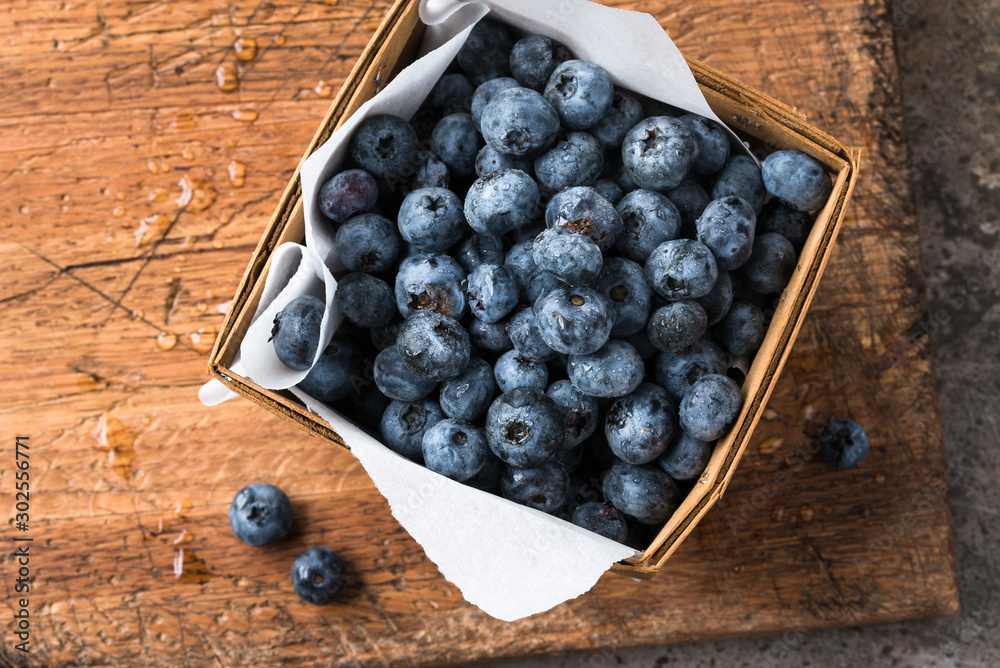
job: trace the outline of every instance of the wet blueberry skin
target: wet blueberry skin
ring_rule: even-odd
[[[513,344],[507,333],[507,322],[487,323],[477,318],[471,318],[468,329],[472,344],[481,349],[496,353],[502,353],[513,348]]]
[[[652,298],[652,291],[647,282],[644,271],[637,263],[623,257],[606,257],[603,267],[594,285],[595,289],[608,300],[614,311],[614,325],[611,330],[611,337],[627,337],[644,328],[649,318]]]
[[[663,454],[657,459],[656,464],[675,480],[692,480],[698,478],[704,470],[712,456],[713,443],[697,440],[681,429],[677,429],[671,443]]]
[[[485,431],[488,443],[492,451],[508,465],[528,468],[539,466],[547,461],[564,443],[564,428],[561,411],[554,401],[539,390],[527,388],[519,388],[499,396],[491,405],[487,412]]]
[[[470,113],[473,97],[477,89],[466,76],[456,73],[445,73],[439,79],[432,90],[430,96],[431,104],[442,111],[445,116],[456,113]]]
[[[552,383],[545,392],[558,406],[562,411],[565,428],[565,438],[562,446],[563,450],[571,449],[581,444],[595,432],[598,421],[598,405],[595,398],[585,394],[573,387],[569,380],[562,379]]]
[[[454,256],[466,272],[471,273],[479,266],[483,264],[503,264],[505,258],[502,241],[499,237],[484,235],[477,233],[472,233],[462,241],[454,252]]]
[[[509,320],[507,326],[507,334],[515,349],[528,359],[541,362],[553,359],[557,353],[545,341],[541,334],[536,315],[531,307],[525,307],[516,311]]]
[[[717,440],[727,432],[738,415],[741,404],[739,388],[735,382],[726,376],[717,374],[706,374],[693,383],[681,402],[679,412],[680,423],[683,429],[694,438],[705,441]]]
[[[741,267],[740,278],[755,292],[766,295],[780,292],[784,289],[794,272],[796,264],[796,255],[791,243],[782,235],[775,233],[764,233],[755,239],[749,260]]]
[[[605,421],[605,434],[610,448],[621,460],[631,464],[646,464],[656,459],[669,445],[677,425],[676,408],[667,391],[653,383],[644,383],[631,393],[617,400],[608,412]]]
[[[517,282],[523,295],[539,270],[533,259],[533,252],[534,237],[518,242],[509,249],[503,263],[511,272]]]
[[[438,386],[436,382],[422,378],[408,369],[403,363],[395,345],[383,349],[375,358],[373,371],[375,382],[381,392],[392,399],[402,401],[416,401],[427,396]]]
[[[617,205],[624,195],[624,193],[619,185],[610,179],[600,178],[591,186],[599,195],[608,201],[613,205]]]
[[[615,250],[624,256],[638,263],[644,263],[651,253],[663,242],[676,239],[681,235],[681,217],[676,207],[666,196],[652,191],[639,189],[626,194],[615,207],[622,221],[622,230],[615,243]]]
[[[621,149],[616,150],[612,149],[605,153],[604,167],[602,170],[601,178],[609,179],[615,183],[626,193],[641,187],[633,180],[624,164]]]
[[[307,376],[298,384],[299,388],[311,396],[325,403],[330,404],[345,398],[355,392],[364,378],[364,364],[360,348],[351,337],[337,332],[326,347],[310,370]]]
[[[762,178],[767,191],[792,208],[804,212],[813,211],[820,208],[827,200],[832,188],[830,178],[820,162],[796,149],[776,151],[767,156],[762,165]]]
[[[326,605],[339,599],[349,580],[345,563],[337,553],[329,548],[320,546],[309,548],[298,555],[292,565],[292,582],[294,591],[305,601],[318,605]]]
[[[643,111],[641,103],[629,94],[621,91],[614,91],[611,106],[608,111],[596,124],[589,128],[588,132],[601,141],[606,150],[619,149],[626,135],[643,117]]]
[[[509,64],[512,75],[522,86],[541,92],[543,91],[552,73],[560,64],[571,59],[571,53],[565,46],[542,35],[529,35],[515,43],[510,55]]]
[[[431,253],[418,253],[405,259],[400,263],[395,283],[395,299],[398,310],[406,319],[419,312],[436,312],[455,318],[460,318],[465,312],[467,303],[466,296],[466,275],[457,261],[447,255]]]
[[[719,123],[697,114],[686,114],[678,118],[692,131],[698,146],[698,155],[691,168],[693,173],[701,175],[714,174],[723,169],[729,156],[730,148],[730,141],[729,136],[725,130]]]
[[[548,383],[548,369],[546,364],[542,362],[531,360],[515,349],[505,352],[498,360],[494,368],[494,377],[501,392],[508,392],[520,387],[544,390]]]
[[[590,236],[603,252],[609,252],[622,230],[622,221],[614,205],[591,187],[577,186],[561,190],[553,196],[546,207],[545,216],[547,228],[563,227],[571,231]]]
[[[464,210],[467,222],[476,232],[492,236],[501,236],[530,222],[534,217],[539,201],[539,192],[536,183],[525,173],[515,169],[502,169],[477,179],[466,195]]]
[[[544,96],[555,108],[564,127],[570,130],[584,130],[595,124],[606,116],[612,105],[614,89],[610,76],[604,69],[595,64],[580,60],[568,60],[556,66],[545,86]]]
[[[400,319],[395,319],[388,324],[382,327],[375,327],[371,328],[369,338],[378,351],[380,351],[395,344],[396,339],[398,335],[398,331],[404,321]]]
[[[551,461],[532,468],[525,468],[514,466],[507,466],[501,478],[501,491],[504,498],[550,514],[556,513],[564,504],[569,492],[569,475],[561,464],[555,461]]]
[[[586,394],[597,397],[617,397],[626,395],[636,389],[641,382],[644,374],[644,367],[642,359],[631,345],[621,340],[611,339],[597,352],[587,355],[570,355],[567,367],[569,379],[575,388]]]
[[[576,287],[566,286],[551,291],[537,300],[533,308],[539,333],[546,345],[557,352],[575,355],[585,355],[597,352],[609,339],[615,320],[614,309],[605,297],[595,289],[583,286]]]
[[[496,391],[496,386],[493,368],[485,360],[478,358],[471,358],[465,370],[460,374],[441,383],[439,395],[439,402],[442,409],[448,417],[472,422],[477,419],[488,409]]]
[[[507,465],[492,452],[487,447],[486,460],[483,466],[478,473],[464,482],[467,485],[483,491],[499,493],[500,479]]]
[[[553,194],[567,188],[579,186],[587,186],[595,182],[602,172],[604,156],[603,148],[600,142],[592,136],[584,132],[570,132],[563,138],[559,139],[547,150],[536,158],[533,164],[535,176],[541,189]]]
[[[383,114],[371,116],[363,120],[355,130],[350,143],[351,156],[358,165],[377,179],[392,181],[400,181],[410,176],[418,168],[420,146],[415,130],[404,119],[391,115]]]
[[[588,236],[577,233],[563,227],[545,229],[537,236],[533,245],[532,257],[535,265],[538,269],[552,273],[560,280],[574,286],[588,285],[594,281],[602,268],[603,256],[598,245]]]
[[[660,351],[674,353],[679,352],[693,345],[707,331],[708,319],[704,308],[694,301],[677,301],[654,310],[647,326],[647,335],[652,345]]]
[[[378,188],[375,179],[368,173],[360,169],[351,169],[339,173],[324,183],[320,190],[318,198],[319,206],[324,215],[335,223],[342,223],[355,214],[365,212],[371,209],[378,199]]]
[[[470,340],[466,331],[457,320],[435,312],[416,313],[402,325],[398,334],[396,346],[400,359],[409,370],[424,379],[439,382],[458,375],[467,367],[471,353]]]
[[[766,204],[757,220],[757,235],[770,232],[778,233],[788,239],[796,252],[800,252],[805,243],[812,226],[812,218],[809,213],[795,210],[778,200],[774,199]]]
[[[230,527],[238,539],[251,546],[262,546],[275,542],[286,535],[292,523],[291,505],[286,495],[277,487],[264,483],[254,483],[244,487],[235,495],[229,510]]]
[[[488,104],[496,94],[503,90],[520,87],[522,86],[518,81],[510,77],[498,77],[487,81],[476,87],[472,97],[469,112],[477,130],[481,128],[481,120],[482,114]]]
[[[863,427],[855,421],[844,418],[836,418],[823,425],[819,431],[818,438],[820,442],[820,453],[824,460],[842,469],[853,468],[859,465],[869,450],[869,439]]]
[[[735,357],[740,357],[752,354],[758,349],[764,337],[765,330],[763,313],[756,305],[742,300],[734,302],[729,312],[716,329],[719,345]]]
[[[655,357],[659,352],[652,344],[649,340],[645,326],[639,331],[624,338],[624,340],[634,347],[642,359],[646,360]]]
[[[447,417],[437,401],[426,398],[413,401],[392,401],[383,413],[380,423],[380,431],[385,445],[397,453],[414,461],[421,462],[423,458],[422,443],[424,433],[432,426]]]
[[[667,521],[679,505],[681,494],[676,482],[660,469],[650,465],[634,465],[618,461],[603,478],[603,490],[605,498],[618,510],[627,516],[635,519],[644,524],[661,524]]]
[[[422,151],[420,155],[420,163],[413,175],[409,179],[405,190],[406,194],[422,188],[450,188],[451,174],[446,164],[435,154],[431,151]]]
[[[574,447],[561,449],[556,452],[550,461],[558,463],[569,473],[574,472],[582,464],[585,453],[584,445],[582,443]]]
[[[473,315],[487,323],[497,322],[507,316],[518,303],[519,293],[519,286],[511,271],[505,265],[493,264],[482,264],[468,276],[468,292],[470,309]]]
[[[653,290],[666,299],[673,301],[693,299],[704,296],[710,292],[717,278],[718,270],[716,260],[710,249],[698,241],[689,239],[677,239],[662,243],[651,253],[645,264],[646,277]]]
[[[731,271],[740,267],[749,259],[753,246],[756,224],[756,216],[751,206],[739,197],[727,196],[711,201],[696,222],[697,239],[710,249],[715,256],[717,265],[720,270]]]
[[[740,154],[731,157],[728,163],[718,174],[711,190],[712,199],[734,196],[741,198],[751,206],[755,213],[760,212],[767,198],[767,192],[763,182],[760,168],[751,157]]]
[[[572,516],[572,523],[617,542],[624,542],[628,534],[628,529],[625,517],[612,506],[599,502],[588,502],[577,507]]]
[[[468,177],[475,174],[475,164],[477,155],[483,144],[481,137],[469,113],[455,113],[444,117],[436,124],[431,136],[431,148],[438,157],[446,164],[451,172],[460,177]]]
[[[476,24],[456,57],[456,62],[473,83],[477,86],[488,80],[509,75],[509,58],[513,46],[513,42],[505,26],[488,19],[483,19]]]
[[[324,303],[312,295],[303,295],[291,301],[275,315],[270,339],[277,357],[286,366],[295,370],[304,370],[312,367],[319,345],[321,324],[325,309]]]
[[[626,135],[622,145],[622,158],[626,171],[638,186],[646,190],[665,191],[676,187],[687,175],[698,154],[697,142],[692,132],[682,121],[668,116],[649,117],[634,126]]]
[[[496,92],[483,111],[480,121],[481,132],[486,143],[500,153],[520,157],[534,157],[545,151],[555,140],[560,129],[559,116],[552,104],[536,91],[524,87],[507,89]]]
[[[713,343],[703,338],[694,345],[677,353],[662,353],[658,355],[654,367],[654,376],[657,383],[666,389],[675,402],[680,402],[690,389],[691,385],[705,374],[724,374],[726,369],[725,354]]]
[[[721,321],[730,308],[733,301],[733,286],[732,277],[729,272],[720,270],[715,283],[709,293],[694,300],[703,308],[707,316],[707,326],[713,326]]]
[[[712,199],[702,186],[692,179],[685,179],[676,187],[668,191],[664,194],[675,206],[681,218],[681,236],[692,237],[696,236],[695,222]]]
[[[418,189],[408,194],[401,204],[397,218],[401,237],[422,252],[433,252],[444,251],[459,242],[468,230],[464,217],[462,201],[449,189],[435,187]]]
[[[395,225],[385,217],[372,213],[365,213],[354,216],[344,223],[336,232],[335,241],[337,253],[345,267],[352,271],[364,271],[370,273],[381,273],[390,268],[402,251],[402,241]]]
[[[447,477],[460,482],[467,480],[480,471],[484,465],[489,449],[482,431],[470,423],[462,420],[449,418],[437,422],[424,433],[422,444],[423,460],[427,468]]]
[[[475,165],[475,170],[477,177],[483,177],[493,172],[505,169],[516,169],[529,175],[533,174],[533,161],[529,158],[506,155],[498,152],[489,145],[484,145],[476,156]]]

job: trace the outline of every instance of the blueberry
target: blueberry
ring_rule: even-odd
[[[705,374],[693,383],[681,402],[679,411],[680,423],[684,430],[694,438],[705,441],[712,441],[724,435],[738,416],[741,404],[741,399],[738,385],[731,379],[726,376],[717,374]]]
[[[733,301],[733,284],[731,274],[727,271],[719,271],[716,281],[709,293],[694,300],[704,309],[707,316],[707,325],[712,326],[720,322],[730,308]]]
[[[560,449],[555,453],[550,461],[561,465],[568,473],[572,473],[582,464],[585,453],[585,449],[582,443],[578,445],[570,448]]]
[[[364,271],[370,273],[380,273],[392,266],[402,249],[402,243],[395,225],[385,217],[372,213],[366,213],[352,217],[337,230],[335,238],[336,250],[345,267],[352,271]]]
[[[338,331],[324,350],[305,378],[297,386],[309,395],[327,404],[331,404],[347,397],[358,390],[360,383],[364,382],[364,364],[360,348],[350,336],[342,334]]]
[[[467,485],[483,491],[499,493],[500,480],[506,465],[487,447],[485,463],[477,474],[463,482]]]
[[[455,73],[445,73],[437,81],[430,94],[430,100],[432,104],[446,115],[457,113],[469,113],[476,88],[468,78],[461,74]]]
[[[533,179],[523,172],[515,169],[502,169],[477,179],[468,192],[465,200],[464,211],[468,223],[476,232],[493,236],[500,236],[530,222],[534,217],[539,201],[539,190]]]
[[[613,204],[591,187],[578,186],[565,189],[554,195],[549,202],[545,212],[546,226],[550,228],[562,227],[574,232],[588,235],[604,253],[611,249],[622,229],[622,221]]]
[[[532,257],[537,268],[552,273],[559,279],[571,285],[586,285],[593,282],[601,270],[603,257],[599,246],[588,236],[574,232],[564,227],[555,227],[543,231],[537,236],[533,245]]]
[[[508,392],[520,387],[544,390],[548,383],[548,369],[545,363],[531,360],[515,349],[505,352],[498,360],[494,368],[494,374],[497,385],[501,392]]]
[[[808,212],[818,209],[827,201],[832,189],[830,179],[822,164],[814,158],[795,149],[776,151],[765,158],[762,167],[762,178],[767,191],[792,208],[799,211]]]
[[[431,151],[422,151],[420,154],[419,165],[414,173],[407,182],[406,194],[422,188],[448,188],[450,184],[450,173],[446,164],[435,154]]]
[[[731,271],[743,265],[750,256],[753,246],[756,216],[750,205],[739,197],[728,196],[711,201],[696,222],[698,240],[707,246],[715,256],[717,265],[720,270]]]
[[[678,239],[661,243],[650,255],[646,262],[645,269],[646,275],[651,287],[661,296],[672,301],[695,299],[709,294],[717,278],[718,270],[715,257],[709,249],[699,241],[688,239]]]
[[[479,266],[483,264],[502,264],[505,257],[502,242],[500,238],[477,233],[473,233],[460,243],[454,254],[455,258],[466,272],[471,273]]]
[[[717,329],[718,341],[722,348],[726,350],[735,357],[742,357],[751,354],[757,350],[763,341],[765,331],[764,316],[760,309],[751,303],[744,301],[736,301]]]
[[[602,197],[615,206],[622,198],[624,194],[620,186],[610,179],[601,178],[594,182],[591,187]]]
[[[812,219],[809,213],[795,210],[775,198],[766,204],[757,220],[757,235],[771,232],[780,234],[789,240],[796,252],[800,252],[804,245],[812,226]]]
[[[337,553],[329,548],[321,546],[315,546],[307,549],[298,555],[292,565],[292,582],[294,591],[305,601],[318,605],[324,605],[334,602],[340,597],[348,582],[348,577],[345,563]]]
[[[483,177],[493,172],[505,169],[516,169],[530,175],[533,170],[533,161],[529,158],[506,155],[498,152],[489,145],[484,145],[476,156],[475,170],[477,177]]]
[[[468,230],[465,222],[462,201],[448,189],[434,187],[415,190],[406,196],[401,205],[398,214],[398,225],[401,237],[420,251],[425,252],[444,251],[460,241]]]
[[[605,153],[604,166],[602,170],[601,178],[609,179],[615,183],[626,193],[636,189],[640,187],[633,179],[624,164],[621,150],[612,149]]]
[[[518,303],[519,291],[518,284],[512,273],[506,266],[497,264],[482,264],[468,276],[468,295],[470,309],[473,315],[487,323],[497,322],[508,315]]]
[[[426,142],[429,138],[434,126],[444,115],[441,110],[425,99],[424,103],[421,106],[410,119],[410,125],[414,130],[420,140]]]
[[[755,239],[749,260],[743,266],[740,273],[742,278],[751,289],[761,294],[774,294],[782,291],[794,272],[796,264],[796,255],[791,243],[782,235],[775,233],[765,233]]]
[[[572,523],[607,538],[621,543],[625,541],[628,534],[628,529],[626,521],[623,515],[613,507],[604,503],[596,502],[588,502],[577,507],[572,516]]]
[[[471,352],[468,334],[457,320],[436,312],[425,312],[415,314],[404,322],[398,334],[396,347],[402,363],[411,371],[420,377],[435,382],[439,382],[458,375],[465,369],[469,361]]]
[[[505,257],[504,264],[511,272],[518,284],[520,289],[523,294],[539,271],[533,260],[533,251],[534,237],[516,243],[512,246]]]
[[[558,406],[562,412],[565,429],[565,437],[562,446],[564,450],[576,447],[581,444],[595,432],[598,420],[598,407],[596,399],[581,392],[572,386],[569,380],[558,380],[550,385],[546,393]]]
[[[400,401],[416,401],[429,395],[437,386],[435,382],[422,378],[411,371],[403,364],[395,344],[379,352],[375,359],[373,371],[375,383],[383,394],[392,399]]]
[[[614,88],[609,75],[604,69],[595,64],[580,60],[566,60],[554,69],[544,89],[544,96],[556,109],[563,126],[570,130],[584,130],[594,125],[606,115],[611,108],[614,92]]]
[[[355,214],[368,211],[374,206],[378,198],[378,189],[375,179],[366,171],[359,169],[352,169],[339,173],[324,183],[320,190],[318,200],[320,209],[327,218],[336,223],[342,223]]]
[[[486,455],[489,449],[482,431],[466,421],[448,418],[437,422],[424,433],[422,444],[423,459],[427,468],[435,472],[460,482],[469,479],[481,470],[486,460]]]
[[[555,140],[560,127],[558,114],[549,101],[536,91],[526,88],[511,88],[497,92],[483,110],[480,122],[481,130],[485,142],[500,153],[514,156],[533,157],[545,151]]]
[[[313,364],[319,345],[321,323],[325,310],[324,303],[312,295],[303,295],[291,301],[275,315],[270,339],[277,357],[286,366],[295,370],[309,369]]]
[[[614,311],[614,325],[611,330],[611,336],[618,337],[628,336],[643,329],[650,315],[652,292],[647,282],[642,268],[636,263],[628,259],[619,257],[607,257],[594,287],[599,293],[607,299]]]
[[[487,323],[477,318],[472,318],[468,328],[470,339],[474,345],[481,349],[496,353],[502,353],[513,348],[513,344],[507,333],[508,322]]]
[[[235,495],[229,510],[229,523],[234,534],[243,542],[252,546],[262,546],[275,542],[286,535],[292,523],[291,505],[286,495],[277,487],[264,483],[254,483],[244,487]]]
[[[510,70],[514,78],[523,86],[537,91],[542,92],[556,67],[572,58],[571,53],[565,46],[542,35],[531,35],[521,39],[515,43],[510,55],[509,62]]]
[[[526,468],[510,465],[506,468],[501,478],[501,490],[504,498],[550,514],[556,513],[565,503],[569,490],[569,475],[561,464],[552,460],[536,467]]]
[[[411,175],[419,165],[419,142],[415,130],[404,119],[391,115],[383,114],[371,116],[363,120],[355,130],[350,143],[351,156],[356,163],[377,179],[392,181],[399,181]]]
[[[370,333],[370,338],[373,345],[380,351],[395,344],[398,335],[398,331],[404,320],[395,320],[384,326],[371,328]]]
[[[561,411],[554,401],[539,390],[528,388],[519,388],[499,396],[491,405],[487,413],[485,431],[488,443],[492,451],[508,465],[520,467],[536,467],[546,462],[564,443],[564,429]]]
[[[477,419],[488,409],[496,390],[493,368],[484,360],[477,358],[471,358],[465,370],[458,375],[443,382],[440,387],[439,402],[442,409],[448,417],[472,422]]]
[[[571,518],[573,513],[582,505],[588,503],[603,501],[603,494],[600,489],[600,481],[595,478],[573,475],[571,471],[568,498],[564,505],[561,517],[565,519]]]
[[[685,179],[676,187],[668,191],[664,194],[676,206],[681,218],[681,236],[692,237],[696,236],[695,223],[711,200],[712,199],[702,186],[692,179]]]
[[[718,174],[711,190],[712,199],[734,196],[741,198],[751,206],[755,213],[761,210],[767,198],[767,193],[762,179],[760,167],[748,156],[740,154],[732,157],[727,164]]]
[[[602,172],[604,155],[600,142],[585,132],[570,132],[563,138],[556,141],[547,151],[536,157],[533,164],[535,176],[540,186],[548,192],[554,193],[569,187],[590,185],[596,181]]]
[[[707,312],[695,301],[679,301],[670,303],[654,311],[647,327],[647,336],[654,347],[661,351],[675,353],[691,346],[703,335],[708,325]]]
[[[730,140],[725,128],[716,122],[698,114],[685,114],[678,119],[686,124],[693,134],[698,146],[698,155],[691,168],[694,174],[704,175],[713,174],[723,169],[729,156],[730,146]]]
[[[631,345],[621,340],[611,339],[597,352],[587,355],[570,355],[567,367],[569,378],[574,387],[586,394],[597,397],[616,397],[623,396],[635,390],[641,382],[644,374],[644,367],[642,359]]]
[[[603,491],[606,499],[619,511],[645,524],[661,524],[666,522],[678,507],[681,494],[676,482],[660,469],[649,465],[634,465],[618,461],[603,478]]]
[[[419,253],[405,259],[400,263],[395,284],[395,297],[397,308],[404,317],[408,318],[417,312],[435,312],[455,318],[460,318],[466,311],[466,275],[459,264],[451,256],[429,253]]]
[[[475,25],[456,57],[456,62],[476,86],[490,79],[507,76],[509,72],[509,59],[513,44],[508,31],[503,25],[489,19],[483,19]]]
[[[588,355],[596,352],[607,342],[614,323],[615,314],[611,304],[594,288],[565,286],[554,290],[540,297],[535,303],[533,310],[539,334],[548,347],[560,353],[576,355]]]
[[[641,103],[630,95],[620,91],[614,91],[611,106],[607,113],[595,124],[587,130],[600,141],[607,150],[619,149],[628,131],[636,125],[643,117],[643,111]]]
[[[353,272],[345,276],[338,281],[335,297],[338,308],[348,321],[357,325],[368,328],[381,327],[390,323],[396,313],[393,290],[383,279],[361,272]]]
[[[717,346],[706,339],[702,338],[694,345],[677,353],[662,353],[657,357],[654,368],[654,376],[657,383],[666,389],[674,401],[680,402],[697,380],[706,374],[723,374],[726,370],[726,360],[724,354]]]
[[[820,441],[820,453],[824,460],[842,469],[852,468],[858,466],[868,452],[869,446],[869,439],[863,427],[855,421],[844,418],[836,418],[823,425],[819,431],[818,437]]]
[[[526,359],[542,362],[547,361],[555,357],[557,353],[545,341],[541,334],[537,318],[532,308],[524,307],[514,313],[507,325],[507,334],[515,349],[521,353]]]
[[[385,445],[402,456],[418,462],[422,461],[422,444],[424,432],[447,416],[437,402],[427,398],[413,401],[392,401],[383,413],[380,423],[380,431]]]
[[[392,401],[382,393],[374,383],[366,379],[357,385],[350,397],[350,405],[356,415],[373,424],[377,424]],[[365,365],[370,368],[370,363],[366,360]]]
[[[692,480],[698,478],[707,466],[712,454],[713,443],[695,439],[681,429],[678,429],[666,451],[657,459],[656,464],[675,480]]]
[[[483,112],[488,104],[496,94],[503,90],[520,87],[521,85],[518,81],[510,77],[499,77],[484,82],[475,89],[471,102],[470,109],[468,110],[471,114],[473,122],[478,130],[481,128],[481,119]]]
[[[655,357],[659,351],[653,346],[648,337],[645,326],[637,332],[626,337],[624,340],[634,347],[642,359],[649,359]]]
[[[656,459],[666,448],[670,442],[677,425],[676,408],[668,393],[662,387],[649,383],[644,383],[631,393],[618,399],[607,413],[605,420],[605,434],[611,451],[623,461],[632,464],[646,464]]]
[[[666,116],[647,118],[635,125],[626,135],[622,145],[622,155],[623,163],[630,176],[639,187],[649,190],[663,191],[675,188],[685,178],[698,154],[697,143],[693,134],[687,126],[678,119]]]
[[[446,164],[451,172],[460,177],[468,177],[475,174],[475,164],[477,155],[483,144],[479,133],[469,113],[455,113],[444,117],[437,124],[432,132],[430,145],[435,154]]]
[[[675,205],[666,196],[647,190],[638,189],[628,193],[617,204],[616,209],[622,221],[622,231],[615,242],[615,249],[624,256],[636,262],[643,263],[661,243],[679,238],[681,229],[681,217]]]
[[[608,445],[606,436],[603,429],[597,429],[589,441],[588,446],[593,462],[603,471],[610,469],[613,465],[619,461]]]

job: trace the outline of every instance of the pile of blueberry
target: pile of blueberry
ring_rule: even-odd
[[[827,201],[832,183],[819,161],[793,149],[771,152],[762,165],[731,149],[728,132],[713,121],[616,88],[601,66],[574,59],[566,47],[538,34],[514,41],[504,26],[486,19],[475,26],[465,46],[412,120],[380,114],[363,120],[350,141],[351,165],[322,186],[318,205],[336,230],[336,248],[347,273],[338,276],[337,303],[346,320],[300,387],[312,396],[371,424],[388,447],[448,477],[566,519],[617,541],[645,546],[651,526],[664,524],[707,463],[715,441],[728,431],[740,411],[742,376],[762,341],[775,300],[790,279],[816,210]],[[274,351],[291,368],[308,369],[317,351],[323,303],[303,296],[278,313],[273,330]]]

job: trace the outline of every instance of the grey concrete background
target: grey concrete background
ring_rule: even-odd
[[[997,270],[1000,247],[1000,5],[993,0],[895,0],[894,11],[907,127],[913,160],[913,181],[932,316],[938,322],[933,333],[956,544],[962,610],[958,615],[936,620],[761,638],[500,663],[495,666],[545,668],[679,666],[867,666],[1000,667],[1000,426],[1000,275]]]

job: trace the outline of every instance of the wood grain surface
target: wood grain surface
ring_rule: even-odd
[[[17,653],[7,620],[0,665],[415,665],[576,650],[601,649],[919,618],[953,613],[958,607],[946,480],[925,300],[911,198],[890,15],[879,0],[755,3],[724,0],[615,3],[655,15],[683,51],[799,108],[819,127],[866,153],[851,210],[806,322],[751,445],[726,494],[652,582],[638,582],[609,573],[589,594],[530,619],[504,625],[466,603],[395,521],[356,461],[244,400],[205,409],[196,399],[216,331],[261,231],[331,99],[375,29],[388,3],[338,0],[63,3],[10,0],[0,11],[0,140],[2,278],[0,285],[0,409],[3,427],[0,472],[4,513],[14,514],[14,436],[30,436],[31,509],[28,532],[5,521],[2,541],[31,536],[31,654]],[[292,537],[279,545],[251,550],[230,534],[225,512],[236,490],[252,480],[276,483],[291,496],[296,519]],[[290,562],[303,547],[317,544],[333,546],[349,561],[354,581],[341,605],[319,608],[299,602],[290,588]],[[818,420],[847,415],[867,426],[873,449],[859,468],[841,473],[822,463],[808,443]],[[3,620],[17,607],[15,557],[3,549]]]

